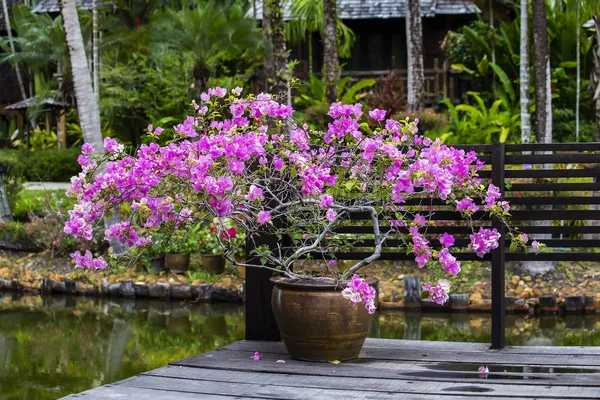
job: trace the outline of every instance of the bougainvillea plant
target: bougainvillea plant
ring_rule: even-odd
[[[292,279],[348,281],[343,296],[356,303],[364,301],[368,311],[373,313],[375,292],[358,275],[361,269],[380,257],[385,239],[400,238],[421,268],[429,266],[435,279],[423,285],[433,301],[442,304],[447,300],[450,285],[445,276],[458,274],[462,267],[450,251],[455,241],[451,235],[426,236],[427,227],[434,225],[430,211],[423,216],[404,204],[408,199],[426,196],[439,198],[461,213],[472,229],[469,248],[481,256],[498,246],[499,232],[484,226],[475,227],[471,218],[476,211],[483,211],[507,221],[509,205],[500,200],[500,188],[484,184],[477,174],[483,166],[474,153],[453,148],[419,135],[416,121],[386,120],[386,111],[376,109],[363,116],[361,104],[346,105],[333,103],[327,115],[332,119],[325,133],[294,122],[293,109],[276,101],[268,94],[240,98],[241,88],[236,88],[228,95],[225,89],[216,88],[202,94],[200,104],[193,103],[195,113],[173,128],[173,139],[163,146],[153,142],[143,145],[133,154],[128,154],[122,145],[110,138],[105,138],[103,151],[84,144],[79,160],[83,172],[72,180],[68,194],[78,200],[64,231],[76,237],[91,238],[92,226],[127,202],[134,216],[106,229],[106,240],[117,239],[130,249],[143,249],[152,243],[153,234],[166,229],[190,229],[198,224],[221,220],[215,227],[224,255],[235,265],[270,269]],[[349,236],[335,234],[336,230],[349,222],[353,212],[369,215],[371,232],[368,236],[374,245],[369,256],[359,261],[338,276],[314,276],[292,271],[292,263],[310,256],[328,261]],[[230,224],[246,232],[246,239],[252,242],[261,235],[286,236],[290,240],[279,240],[277,248],[256,246],[250,261],[238,262],[233,256],[242,244],[227,238]],[[78,267],[105,268],[106,260],[77,252],[72,255]],[[509,229],[513,244],[526,248],[527,238]],[[148,136],[155,139],[163,133],[163,128],[148,126]]]

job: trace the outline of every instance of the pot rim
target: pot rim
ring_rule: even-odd
[[[281,276],[275,276],[270,278],[270,280],[274,285],[278,287],[299,290],[309,290],[313,291],[317,290],[328,291],[334,290],[335,291],[340,291],[347,287],[348,280],[340,280],[331,283],[327,282],[312,281],[307,279],[303,280],[293,280],[289,278]],[[367,283],[371,286],[377,285],[378,279],[375,277],[367,274],[364,278]]]

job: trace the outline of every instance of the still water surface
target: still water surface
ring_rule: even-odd
[[[170,361],[205,352],[244,338],[244,306],[226,304],[200,304],[184,307],[178,302],[112,300],[80,297],[53,297],[24,296],[0,293],[0,400],[39,400],[54,399],[118,380],[165,365]],[[491,321],[489,314],[460,314],[383,312],[378,314],[369,336],[382,338],[490,342]],[[507,320],[507,343],[514,345],[600,345],[600,315],[582,316],[530,318],[523,316],[509,316]]]

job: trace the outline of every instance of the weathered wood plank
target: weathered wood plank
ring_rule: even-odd
[[[393,350],[420,350],[450,352],[486,352],[490,351],[489,344],[479,343],[453,342],[436,342],[412,340],[382,339],[367,338],[363,347],[364,349],[375,348],[383,348]],[[510,354],[534,354],[573,355],[595,355],[600,356],[600,346],[596,347],[588,346],[507,346],[500,352]],[[287,354],[285,346],[282,342],[238,341],[221,348],[236,351],[256,351],[283,354]]]
[[[267,374],[260,374],[256,379],[256,383],[239,383],[228,381],[213,381],[178,379],[150,376],[138,376],[122,381],[116,384],[131,387],[188,393],[203,393],[238,396],[250,395],[262,398],[299,399],[363,399],[367,398],[388,399],[398,398],[397,394],[444,394],[481,397],[485,398],[506,397],[547,399],[559,397],[565,399],[600,399],[600,391],[596,388],[579,387],[575,392],[571,387],[559,386],[554,387],[542,386],[501,385],[486,383],[484,379],[469,384],[433,381],[416,383],[409,381],[391,380],[372,378],[353,379],[334,377],[303,377],[303,379],[287,380],[285,375],[274,376]]]
[[[224,396],[211,394],[191,393],[138,388],[116,385],[106,385],[83,392],[78,394],[74,394],[63,398],[62,400],[106,400],[110,399],[137,400],[146,400],[150,399],[157,400],[213,400],[236,399],[242,399],[255,398],[251,396]]]
[[[424,381],[453,382],[467,384],[478,383],[482,381],[477,371],[458,371],[438,370],[416,365],[405,364],[393,369],[389,368],[346,368],[346,365],[333,367],[319,364],[312,366],[312,374],[299,374],[293,360],[288,361],[284,364],[275,363],[271,360],[263,360],[265,365],[253,371],[248,369],[237,371],[206,368],[199,368],[168,366],[147,372],[142,375],[198,380],[217,380],[248,383],[266,380],[263,375],[270,377],[283,377],[287,380],[299,382],[303,385],[312,377],[334,376],[338,379],[344,378],[349,379],[371,377],[386,379],[414,381]],[[529,372],[525,373],[507,373],[492,370],[485,382],[501,385],[558,386],[575,386],[600,387],[600,374],[557,374]]]
[[[385,348],[363,348],[358,362],[364,362],[376,360],[384,360],[433,363],[447,363],[480,365],[519,366],[526,366],[557,367],[587,369],[600,369],[600,357],[593,355],[567,355],[539,354],[522,354],[498,352],[451,352],[404,349],[400,351],[391,351]],[[236,351],[220,349],[209,353],[190,357],[174,362],[173,365],[181,365],[188,366],[201,365],[206,360],[214,357],[220,361],[228,359],[235,360],[239,358]],[[254,352],[248,354],[248,359]]]

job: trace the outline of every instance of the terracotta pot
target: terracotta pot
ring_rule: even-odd
[[[204,254],[201,255],[202,263],[202,268],[205,272],[219,274],[224,272],[225,263],[225,259],[222,255]]]
[[[362,303],[356,305],[341,296],[341,290],[345,287],[345,283],[337,284],[324,284],[308,281],[299,282],[280,277],[274,277],[270,279],[274,284],[272,299],[272,307],[278,324],[282,339],[291,357],[297,359],[311,361],[341,361],[354,359],[358,357],[367,335],[374,316],[369,314]],[[372,286],[378,281],[374,278],[369,277],[365,280]]]
[[[190,261],[190,254],[166,254],[165,259],[166,266],[172,273],[184,274],[188,272]]]
[[[163,255],[162,257],[158,257],[151,261],[151,262],[147,267],[147,269],[148,273],[153,274],[159,274],[165,267],[165,258]]]

